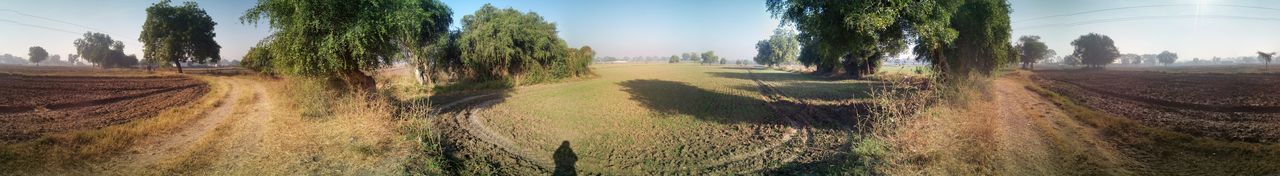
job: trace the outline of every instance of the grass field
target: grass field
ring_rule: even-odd
[[[828,160],[847,151],[847,124],[830,124],[831,119],[821,119],[825,124],[815,124],[819,119],[791,113],[784,107],[777,109],[776,101],[763,95],[753,77],[792,95],[785,99],[810,100],[824,104],[857,103],[875,84],[867,81],[823,80],[802,74],[760,69],[686,64],[600,65],[594,69],[599,78],[554,84],[527,86],[508,91],[484,108],[464,117],[460,123],[445,123],[446,127],[454,125],[478,141],[493,144],[487,148],[463,144],[461,153],[481,155],[467,160],[488,160],[497,164],[491,171],[497,173],[526,173],[544,169],[554,161],[553,154],[567,146],[576,154],[578,170],[585,173],[626,174],[667,173],[728,173],[769,171]],[[524,170],[519,163],[532,163]],[[515,158],[505,164],[501,158]]]

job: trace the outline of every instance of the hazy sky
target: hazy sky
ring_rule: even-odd
[[[1165,50],[1177,52],[1183,58],[1222,56],[1245,56],[1259,50],[1280,51],[1280,13],[1280,3],[1266,0],[1070,0],[1010,0],[1013,5],[1014,37],[1025,35],[1040,35],[1049,46],[1062,54],[1070,53],[1070,41],[1091,31],[1111,36],[1122,53],[1153,53]],[[486,2],[502,8],[511,7],[524,11],[534,11],[557,24],[561,35],[573,48],[589,44],[602,56],[661,56],[693,51],[715,50],[717,54],[732,59],[750,59],[754,54],[754,42],[768,36],[778,23],[765,10],[763,1],[743,0],[663,0],[657,1],[589,0],[516,0],[504,1],[444,0],[454,11],[455,20],[472,13]],[[0,0],[0,53],[9,53],[25,57],[29,46],[43,46],[53,54],[63,55],[74,52],[73,41],[89,30],[106,33],[126,44],[126,54],[141,54],[141,45],[137,40],[145,16],[144,9],[156,1],[138,0]],[[256,1],[252,0],[217,0],[213,1],[196,1],[216,20],[217,41],[223,46],[222,57],[233,60],[241,58],[247,49],[269,33],[267,27],[240,24],[238,17]]]

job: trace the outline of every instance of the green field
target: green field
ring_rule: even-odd
[[[806,105],[829,105],[857,103],[860,98],[865,98],[872,82],[852,80],[822,80],[808,75],[760,69],[686,64],[636,64],[595,66],[597,78],[563,83],[520,87],[476,109],[472,116],[453,114],[445,117],[460,119],[446,125],[463,129],[458,136],[467,136],[457,147],[463,149],[462,153],[478,155],[481,160],[497,163],[495,172],[521,174],[551,167],[556,152],[567,142],[578,160],[575,166],[580,172],[614,174],[673,173],[730,173],[777,170],[834,160],[832,156],[843,154],[849,137],[847,119],[816,119],[807,114],[791,113]],[[765,96],[753,77],[783,92],[787,101],[805,102],[798,106],[786,106]]]

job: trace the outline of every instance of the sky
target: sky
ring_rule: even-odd
[[[1013,8],[1013,37],[1036,34],[1061,55],[1071,52],[1070,40],[1091,32],[1107,35],[1114,39],[1121,53],[1155,53],[1165,50],[1176,52],[1183,58],[1209,58],[1215,56],[1248,56],[1257,51],[1280,51],[1280,17],[1280,3],[1265,0],[1009,0]],[[764,1],[744,0],[666,0],[644,1],[614,0],[443,0],[454,12],[454,29],[461,28],[460,20],[486,3],[499,7],[535,12],[558,26],[559,34],[571,47],[590,46],[601,56],[666,56],[687,52],[714,50],[724,58],[748,60],[755,55],[754,43],[767,37],[780,25],[765,9]],[[137,40],[145,15],[144,9],[157,1],[151,0],[0,0],[0,53],[8,53],[25,57],[29,46],[42,46],[52,54],[64,55],[75,52],[72,43],[86,31],[104,32],[125,43],[127,54],[141,54],[141,44]],[[215,31],[224,59],[239,60],[251,46],[272,32],[266,25],[240,24],[239,17],[257,1],[253,0],[196,0],[216,21]]]

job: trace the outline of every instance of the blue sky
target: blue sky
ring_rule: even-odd
[[[1222,56],[1245,56],[1259,50],[1280,52],[1280,20],[1236,18],[1241,17],[1280,18],[1280,3],[1264,0],[1021,0],[1010,0],[1013,5],[1014,37],[1025,35],[1040,35],[1051,48],[1062,54],[1070,53],[1070,41],[1089,32],[1096,32],[1111,36],[1122,53],[1153,53],[1165,50],[1177,52],[1184,58]],[[662,56],[694,51],[715,50],[717,54],[732,59],[750,59],[754,54],[754,42],[768,36],[779,25],[765,10],[763,1],[747,0],[668,0],[646,1],[614,0],[499,0],[492,1],[444,0],[454,11],[456,21],[471,13],[487,2],[501,8],[511,7],[523,11],[534,11],[557,25],[561,36],[573,47],[590,45],[602,56]],[[71,42],[88,30],[103,32],[126,43],[126,53],[141,54],[141,45],[137,40],[145,15],[143,10],[156,1],[144,0],[46,0],[34,1],[0,0],[0,53],[9,53],[25,57],[29,46],[43,46],[53,54],[63,55],[75,52]],[[267,27],[241,24],[238,18],[255,0],[198,0],[199,4],[216,20],[217,41],[223,46],[222,56],[227,59],[238,59],[259,40],[269,34]],[[1026,21],[1033,18],[1095,10],[1148,5],[1152,7],[1111,10]],[[1106,20],[1147,16],[1183,16],[1183,18],[1170,18],[1127,20]],[[1200,14],[1205,18],[1184,18]]]

